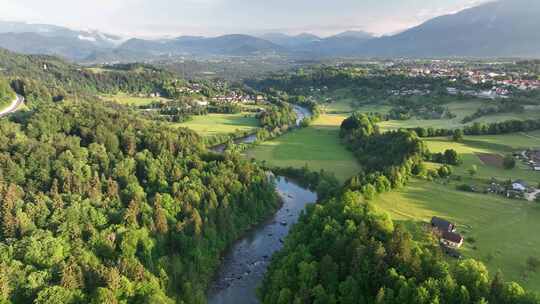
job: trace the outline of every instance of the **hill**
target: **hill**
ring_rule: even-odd
[[[149,55],[161,55],[165,54],[184,55],[224,55],[239,56],[274,53],[281,53],[285,51],[283,47],[266,40],[247,35],[233,34],[235,35],[227,35],[211,38],[186,36],[168,40],[153,40],[131,39],[120,46],[120,50],[135,50],[139,52],[143,52]]]
[[[540,15],[540,2],[533,0],[503,0],[495,2],[491,2],[453,14],[434,18],[418,26],[396,35],[372,40],[363,45],[359,45],[356,51],[356,55],[369,56],[379,56],[440,57],[457,56],[480,57],[519,57],[540,56],[540,19],[536,16]]]
[[[34,54],[57,55],[73,60],[83,60],[91,54],[100,50],[106,50],[114,48],[122,42],[122,38],[118,36],[102,33],[98,31],[80,31],[54,25],[38,24],[33,24],[18,22],[12,22],[0,21],[0,47],[26,54]]]
[[[259,36],[260,38],[271,42],[284,47],[292,48],[312,43],[321,40],[321,38],[317,36],[312,34],[304,33],[297,35],[293,36],[281,33],[270,33]]]

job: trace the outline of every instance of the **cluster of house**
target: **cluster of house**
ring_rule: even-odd
[[[178,88],[177,90],[179,93],[190,94],[197,94],[201,92],[203,88],[201,84],[195,83],[190,83],[189,85]]]
[[[498,84],[503,85],[521,90],[529,90],[540,89],[540,80],[535,80],[515,79],[507,79],[505,80],[497,81]]]
[[[444,252],[454,257],[458,258],[461,256],[457,250],[463,245],[464,239],[462,235],[456,232],[456,225],[444,219],[437,217],[433,217],[431,220],[431,227],[434,233],[435,233],[439,236],[439,240]]]
[[[536,171],[540,171],[540,150],[528,149],[530,150],[525,150],[518,153],[515,153],[514,156],[516,157],[533,170]]]
[[[142,93],[137,94],[137,97],[144,98],[157,98],[161,97],[161,93],[157,92],[153,93],[146,94]]]
[[[263,102],[265,99],[263,95],[246,95],[239,93],[232,91],[234,92],[229,92],[228,94],[218,95],[212,98],[212,101],[222,103],[229,103],[231,104],[244,103]]]
[[[521,199],[525,198],[526,194],[530,189],[528,185],[525,181],[519,179],[505,183],[500,183],[493,179],[487,189],[488,193],[492,193],[502,195],[508,198]]]
[[[448,87],[446,92],[450,95],[459,95],[470,96],[485,99],[508,98],[511,92],[508,89],[499,87],[493,87],[492,89],[479,91],[473,90],[461,90],[452,87]]]
[[[431,94],[431,90],[426,89],[422,90],[418,89],[401,89],[399,90],[391,90],[390,93],[391,95],[398,96],[425,96]]]

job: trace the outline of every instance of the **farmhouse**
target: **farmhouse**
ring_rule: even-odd
[[[512,190],[516,191],[523,192],[527,190],[527,185],[524,181],[520,180],[517,180],[512,183]]]
[[[431,223],[432,227],[437,229],[438,230],[442,233],[447,232],[454,232],[456,229],[455,225],[441,218],[435,217],[433,217],[431,221]]]
[[[451,247],[458,248],[460,248],[463,244],[464,238],[458,233],[446,231],[442,233],[441,242],[442,243]]]

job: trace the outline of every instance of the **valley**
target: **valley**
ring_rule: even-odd
[[[9,0],[0,14],[0,304],[259,304],[540,304],[540,182],[540,38],[538,34],[540,7],[535,0],[455,1],[451,3],[419,1],[273,3],[221,1],[174,1],[95,3],[24,3],[35,11],[72,27],[4,20],[6,14],[26,14],[14,0]],[[91,17],[101,23],[100,30],[88,29],[84,21]],[[57,12],[73,13],[71,22]]]

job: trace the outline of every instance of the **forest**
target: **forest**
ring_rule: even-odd
[[[12,102],[15,97],[15,95],[10,86],[7,80],[0,78],[0,110],[1,110],[3,106],[7,105]]]
[[[39,109],[0,123],[0,236],[0,303],[206,303],[205,291],[223,250],[247,230],[274,212],[279,205],[273,183],[261,168],[234,155],[215,155],[205,150],[198,135],[185,129],[172,129],[162,124],[142,120],[126,111],[108,108],[95,101],[40,104]]]
[[[359,158],[366,171],[353,178],[340,194],[321,201],[307,210],[285,241],[284,249],[273,258],[267,276],[259,291],[259,295],[263,303],[372,303],[380,304],[425,303],[495,303],[499,304],[540,303],[540,297],[523,289],[518,283],[505,282],[501,273],[491,276],[481,262],[471,259],[449,262],[444,256],[434,237],[426,232],[422,242],[415,240],[405,227],[392,221],[388,215],[369,202],[370,191],[366,192],[366,185],[379,193],[401,185],[411,176],[420,174],[422,156],[427,152],[416,135],[407,131],[392,132],[388,135],[379,133],[375,124],[378,119],[362,114],[354,114],[342,123],[341,134],[344,142],[355,151],[363,151],[365,155],[377,155]]]

